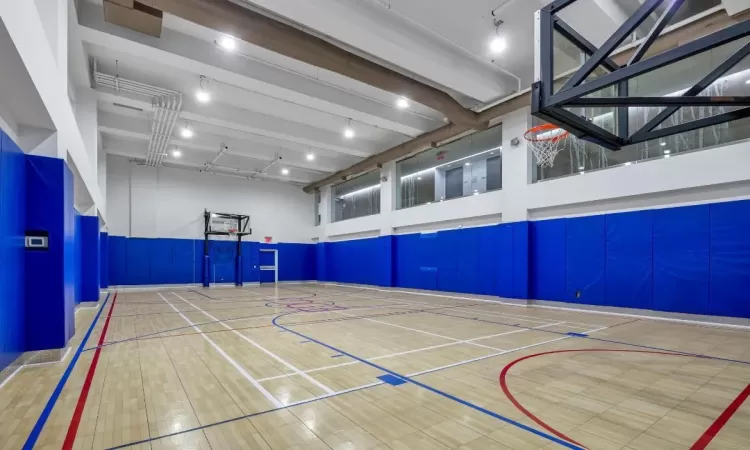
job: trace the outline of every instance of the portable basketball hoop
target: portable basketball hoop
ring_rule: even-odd
[[[537,164],[544,167],[552,167],[556,156],[562,150],[561,145],[569,136],[569,132],[552,124],[547,123],[530,128],[524,135],[524,136],[537,160]]]

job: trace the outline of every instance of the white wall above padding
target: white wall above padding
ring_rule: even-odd
[[[110,155],[107,164],[107,191],[108,203],[112,205],[108,224],[110,235],[156,238],[187,238],[198,239],[203,237],[203,209],[218,212],[251,215],[252,235],[244,240],[261,242],[265,236],[271,236],[274,242],[290,242],[309,243],[313,233],[314,221],[313,196],[304,193],[300,188],[280,183],[256,181],[170,168],[154,168],[132,163],[127,159]]]

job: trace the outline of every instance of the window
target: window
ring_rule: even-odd
[[[397,176],[401,182],[396,183],[397,193],[397,208],[400,209],[449,199],[478,194],[502,188],[502,159],[501,155],[502,135],[501,127],[497,126],[490,129],[467,136],[440,147],[434,148],[397,163]]]
[[[314,220],[315,226],[316,226],[320,225],[321,221],[320,208],[321,198],[321,194],[319,190],[314,191]]]
[[[332,222],[367,216],[380,213],[380,171],[374,171],[351,180],[339,184],[332,187]]]

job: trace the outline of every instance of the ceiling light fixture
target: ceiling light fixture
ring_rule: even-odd
[[[183,138],[189,138],[187,139],[194,137],[194,132],[187,124],[182,128],[180,133]]]
[[[465,166],[469,166],[472,164],[470,162],[466,162],[465,165]]]
[[[351,118],[346,128],[344,130],[344,137],[348,139],[351,139],[355,137],[355,132],[351,125]]]
[[[221,47],[225,50],[230,51],[234,51],[236,48],[236,40],[233,36],[225,35],[220,39],[219,43]]]
[[[749,79],[747,80],[746,80],[745,84],[750,84],[750,79]]]
[[[503,52],[507,47],[507,43],[505,39],[499,36],[496,36],[491,40],[489,45],[490,51],[494,54],[499,54]]]
[[[202,76],[201,75],[199,85],[199,89],[197,90],[195,95],[197,100],[201,103],[207,103],[211,101],[211,96],[209,92],[205,88],[207,81],[206,77]]]
[[[423,177],[419,176],[418,175],[417,180],[422,180],[422,178]]]
[[[396,104],[399,109],[405,109],[409,107],[409,100],[404,97],[400,97],[397,101],[397,103]]]
[[[583,171],[585,168],[584,166],[579,166],[579,171]]]
[[[670,154],[671,152],[671,150],[667,150],[669,149],[665,150],[662,152],[666,155]]]
[[[662,146],[666,146],[666,142],[662,142],[661,141],[660,146],[664,147]]]
[[[306,159],[309,161],[311,161],[315,160],[315,154],[312,152],[308,152],[306,155]]]
[[[182,152],[178,149],[174,149],[173,151],[172,149],[172,156],[175,158],[179,158],[182,156]]]
[[[625,162],[624,164],[625,166],[629,166],[633,163],[629,162]]]
[[[282,168],[281,170],[281,174],[284,175],[289,175],[289,169],[287,168]]]

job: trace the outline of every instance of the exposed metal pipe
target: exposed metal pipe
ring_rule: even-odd
[[[110,75],[98,71],[95,60],[94,69],[94,81],[95,87],[104,87],[116,90],[118,92],[126,92],[151,98],[153,114],[151,121],[151,133],[146,158],[146,164],[150,166],[162,166],[176,124],[182,109],[183,99],[180,92],[170,90],[123,78],[118,75]]]

